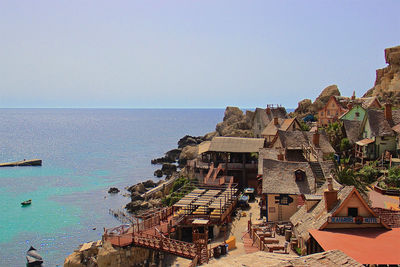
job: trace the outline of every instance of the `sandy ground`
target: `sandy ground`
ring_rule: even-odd
[[[251,215],[252,222],[255,223],[260,222],[259,217],[259,209],[258,202],[259,198],[256,198],[256,201],[250,203],[250,209],[244,210],[237,209],[237,216],[232,218],[233,220],[228,229],[228,233],[226,235],[226,239],[233,235],[236,239],[236,249],[229,251],[227,255],[221,257],[221,258],[228,257],[232,257],[246,254],[243,241],[243,237],[247,230],[247,225]],[[191,263],[191,260],[179,257],[173,256],[168,256],[168,260],[165,261],[165,266],[186,267]],[[224,233],[221,231],[220,235],[211,242],[211,248],[224,242]],[[203,266],[211,266],[219,259],[213,259],[207,264],[203,264]]]

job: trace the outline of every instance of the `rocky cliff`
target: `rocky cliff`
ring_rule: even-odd
[[[252,120],[254,113],[248,110],[245,114],[237,107],[227,107],[225,111],[223,121],[216,125],[216,131],[220,136],[243,137],[253,137],[252,126]]]
[[[294,112],[298,115],[316,114],[328,101],[331,96],[339,96],[341,95],[337,85],[331,85],[327,87],[323,89],[323,90],[313,103],[310,99],[305,99],[299,102],[297,108]]]
[[[376,70],[376,79],[374,87],[367,91],[367,93],[363,96],[376,96],[383,102],[391,102],[393,105],[400,106],[400,46],[385,49],[385,59],[388,66],[384,68]]]

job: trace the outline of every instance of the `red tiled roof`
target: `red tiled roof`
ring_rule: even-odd
[[[359,229],[354,228],[350,229],[344,229],[316,230],[310,230],[310,233],[326,252],[328,250],[339,249],[357,261],[363,264],[400,264],[400,255],[399,251],[400,243],[400,228],[395,228],[391,230],[387,230],[382,228],[363,228]]]

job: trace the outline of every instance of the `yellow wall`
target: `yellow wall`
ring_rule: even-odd
[[[278,221],[279,203],[275,203],[275,197],[280,195],[278,194],[268,194],[268,221]],[[293,214],[299,209],[297,208],[298,202],[298,196],[296,195],[289,195],[292,199],[293,197],[293,202],[288,205],[281,205],[282,209],[282,220],[284,221],[288,221]],[[270,208],[275,208],[275,212],[270,212]]]
[[[364,217],[373,217],[373,216],[361,202],[359,198],[355,195],[357,194],[352,194],[350,197],[349,201],[348,201],[346,206],[338,213],[334,216],[341,217],[347,217],[348,215],[348,208],[358,208],[358,215]]]

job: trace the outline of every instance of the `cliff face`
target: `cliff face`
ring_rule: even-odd
[[[323,107],[325,106],[331,96],[339,96],[341,95],[337,85],[331,85],[327,87],[323,89],[323,90],[313,103],[310,99],[305,99],[299,102],[298,105],[297,109],[295,111],[298,115],[315,114]]]
[[[251,112],[246,112],[246,114],[243,114],[242,110],[236,107],[227,107],[224,115],[223,122],[218,123],[216,127],[216,132],[221,136],[245,137],[253,137],[252,128],[252,116],[255,115]]]
[[[396,106],[400,106],[400,46],[385,49],[385,59],[388,66],[384,68],[376,70],[376,79],[374,87],[369,90],[364,96],[377,96],[383,102],[390,102]]]

